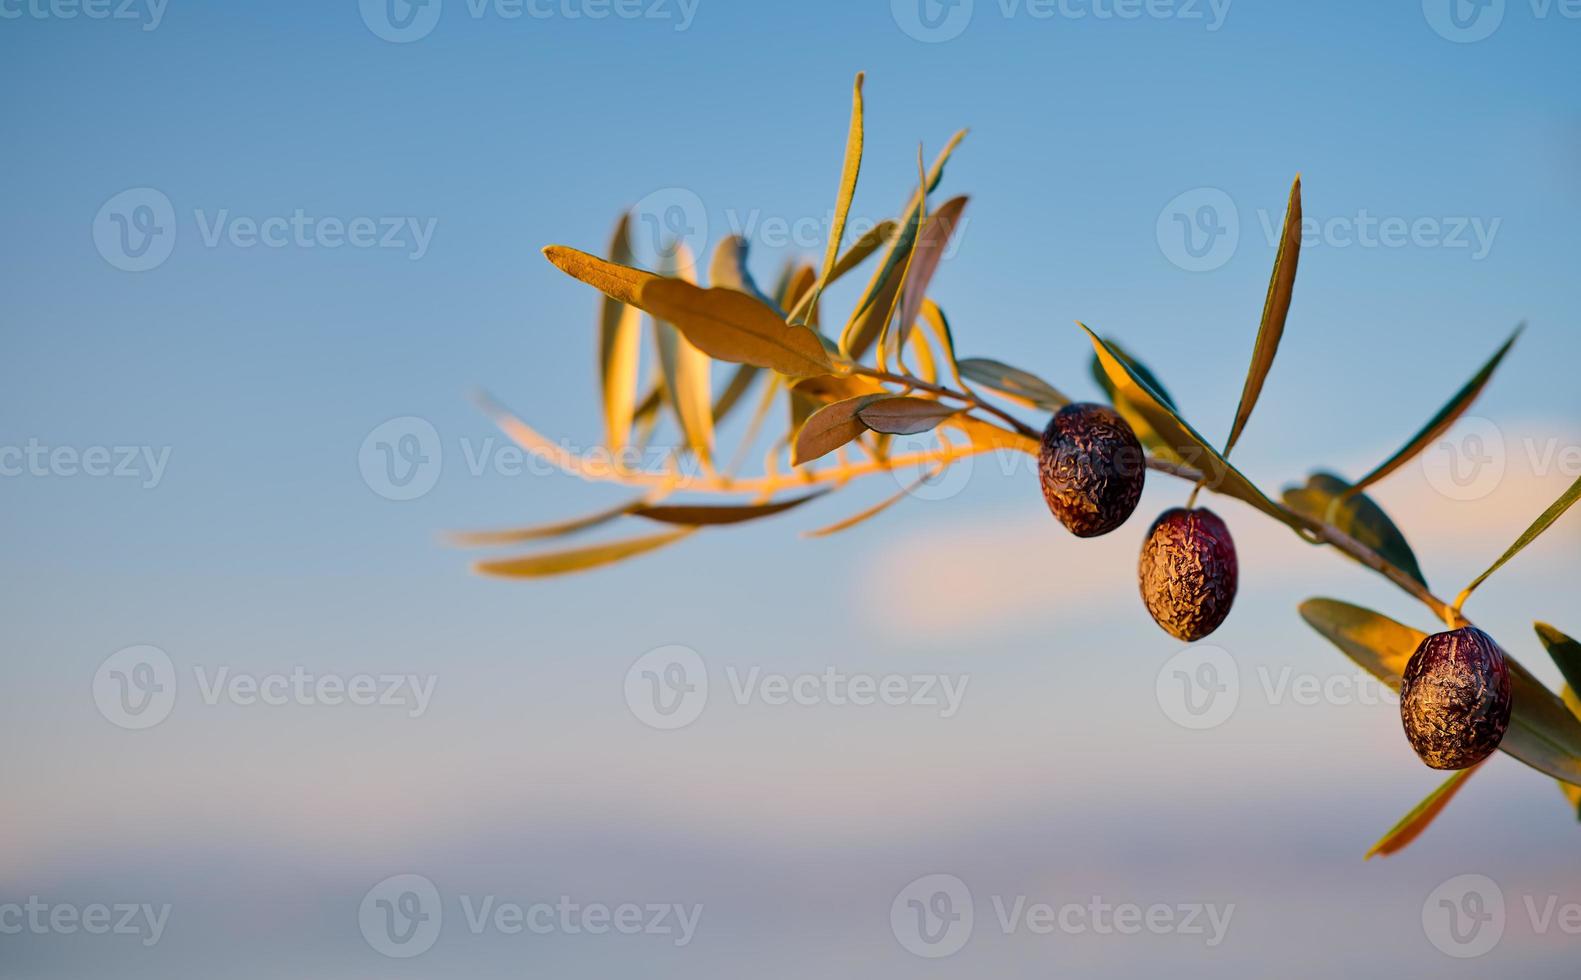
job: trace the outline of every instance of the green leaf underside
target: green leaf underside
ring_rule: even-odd
[[[1024,406],[1055,412],[1071,403],[1069,399],[1052,385],[1031,373],[990,358],[969,358],[958,361],[960,373],[977,384],[994,391]]]
[[[1466,587],[1454,606],[1458,609],[1467,597],[1493,574],[1551,527],[1581,496],[1581,479],[1578,479],[1561,497],[1543,513],[1496,562]]]
[[[1412,549],[1403,534],[1376,502],[1364,494],[1345,497],[1350,485],[1332,474],[1319,472],[1312,475],[1304,487],[1289,487],[1283,493],[1283,502],[1293,510],[1317,521],[1331,523],[1344,533],[1372,550],[1426,588],[1427,583]]]
[[[697,529],[689,527],[650,536],[602,544],[573,550],[501,560],[476,562],[473,567],[475,571],[486,575],[510,578],[542,578],[589,570],[604,566],[659,549],[695,533]]]
[[[1513,658],[1508,657],[1514,701],[1511,722],[1500,749],[1545,774],[1568,783],[1581,785],[1581,724],[1562,702]],[[1397,692],[1404,668],[1426,634],[1370,610],[1332,599],[1311,599],[1301,605],[1300,614],[1310,625],[1363,668]]]
[[[1354,485],[1353,492],[1360,492],[1396,470],[1411,460],[1452,426],[1475,401],[1524,329],[1522,324],[1482,367],[1405,446]]]
[[[662,505],[640,506],[630,511],[634,515],[662,523],[688,526],[729,525],[768,517],[783,513],[824,495],[828,490],[820,490],[798,497],[776,502],[739,505]]]
[[[1291,303],[1300,254],[1302,227],[1301,182],[1298,174],[1291,188],[1283,229],[1256,339],[1251,363],[1230,434],[1225,444],[1223,455],[1228,458],[1239,439],[1258,399],[1280,343]]]
[[[1581,690],[1581,643],[1550,625],[1540,622],[1535,624],[1535,628],[1541,642],[1560,670],[1568,686],[1576,690]]]
[[[1128,403],[1184,462],[1202,472],[1207,486],[1216,491],[1243,501],[1297,531],[1302,526],[1265,495],[1172,410],[1162,403],[1157,395],[1137,377],[1132,369],[1096,334],[1083,324],[1078,324],[1088,335],[1100,360],[1100,365],[1115,387],[1115,395]]]
[[[1377,856],[1389,856],[1402,850],[1415,840],[1443,810],[1482,763],[1478,763],[1465,769],[1457,771],[1425,798],[1381,838],[1366,854],[1364,860]]]

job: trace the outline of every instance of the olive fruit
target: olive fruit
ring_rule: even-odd
[[[1414,750],[1427,765],[1437,770],[1460,770],[1476,764],[1491,754],[1500,744],[1511,718],[1512,690],[1506,654],[1489,635],[1473,626],[1426,636],[1409,661],[1402,677],[1400,705],[1403,728]]]
[[[1062,408],[1053,416],[1043,434],[1039,456],[1039,473],[1043,494],[1051,511],[1067,529],[1079,537],[1095,537],[1115,530],[1133,514],[1142,493],[1146,472],[1145,457],[1140,443],[1129,424],[1110,407],[1088,403],[1075,403]]]
[[[1142,549],[1139,567],[1139,582],[1143,600],[1154,621],[1169,634],[1188,642],[1195,642],[1214,632],[1229,615],[1238,587],[1238,561],[1233,541],[1225,522],[1209,510],[1176,508],[1164,512],[1153,524]]]

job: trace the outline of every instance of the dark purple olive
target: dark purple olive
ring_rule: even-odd
[[[1134,512],[1144,487],[1146,468],[1142,446],[1128,423],[1111,408],[1096,404],[1080,403],[1066,406],[1053,416],[1043,434],[1039,458],[1039,473],[1043,494],[1051,511],[1069,531],[1082,538],[1104,535],[1122,525]]]
[[[1461,770],[1482,761],[1498,748],[1511,718],[1512,690],[1506,654],[1489,635],[1473,626],[1426,636],[1410,660],[1402,677],[1400,706],[1403,728],[1415,752],[1430,767],[1443,770]]]
[[[1226,524],[1210,510],[1175,508],[1165,512],[1154,522],[1142,549],[1139,567],[1139,583],[1144,603],[1155,622],[1168,633],[1186,642],[1195,642],[1213,633],[1229,615],[1238,587],[1238,562],[1234,543]]]

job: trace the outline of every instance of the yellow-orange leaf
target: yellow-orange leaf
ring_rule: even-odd
[[[673,324],[701,351],[720,360],[757,365],[794,378],[831,373],[835,368],[816,333],[807,327],[790,325],[775,312],[751,296],[729,289],[703,289],[677,279],[655,278],[641,285],[638,304],[656,317]]]

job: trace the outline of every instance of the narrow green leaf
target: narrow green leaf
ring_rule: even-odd
[[[1547,624],[1539,622],[1535,624],[1536,631],[1543,645],[1560,670],[1566,682],[1572,689],[1581,690],[1581,643]]]
[[[1540,516],[1496,562],[1464,589],[1453,605],[1458,611],[1470,595],[1494,573],[1553,525],[1581,496],[1581,479],[1579,479],[1563,495]]]
[[[1316,521],[1332,524],[1353,539],[1366,546],[1426,588],[1427,584],[1416,557],[1406,538],[1385,512],[1366,494],[1347,496],[1350,484],[1331,474],[1319,472],[1312,475],[1304,487],[1289,487],[1282,493],[1284,503],[1292,509]]]
[[[836,205],[822,273],[807,305],[808,312],[814,309],[825,286],[834,280],[834,272],[859,176],[864,148],[864,107],[862,90],[865,74],[859,71],[854,82],[852,112]]]
[[[897,396],[874,399],[858,409],[857,415],[866,426],[874,431],[888,434],[907,435],[930,431],[946,420],[958,414],[960,410],[934,400],[912,396]]]
[[[1125,399],[1166,443],[1180,459],[1201,472],[1208,487],[1249,504],[1299,532],[1303,525],[1271,500],[1160,399],[1106,343],[1083,324],[1078,324],[1088,335],[1100,360],[1101,367],[1115,387],[1115,397]]]
[[[633,515],[664,523],[689,526],[722,525],[735,524],[773,516],[790,510],[826,494],[829,490],[821,490],[798,497],[777,502],[741,505],[641,505],[632,511]]]
[[[1301,182],[1298,174],[1291,188],[1284,224],[1249,370],[1231,431],[1223,451],[1226,458],[1230,455],[1245,427],[1259,396],[1278,349],[1291,303],[1300,254],[1302,226]]]
[[[612,297],[606,296],[601,301],[599,348],[600,379],[606,434],[606,446],[617,453],[626,444],[634,418],[640,344],[641,311]],[[613,262],[628,265],[632,260],[629,238],[630,213],[619,220],[610,245],[610,257]]]
[[[1475,401],[1523,330],[1522,324],[1493,356],[1405,446],[1353,486],[1352,493],[1359,493],[1407,463],[1435,441],[1454,424]]]
[[[1513,718],[1499,748],[1530,766],[1566,783],[1581,784],[1581,723],[1561,701],[1511,656],[1507,656],[1512,685]],[[1307,622],[1356,662],[1392,689],[1399,690],[1401,674],[1426,634],[1359,606],[1330,599],[1311,599],[1301,605],[1300,613]]]
[[[491,576],[511,578],[535,578],[556,576],[605,566],[661,548],[695,533],[696,528],[684,528],[656,535],[597,545],[573,550],[508,559],[476,562],[473,567],[476,572]]]
[[[1070,403],[1070,399],[1044,380],[1028,372],[989,358],[968,358],[958,361],[959,372],[965,377],[1022,405],[1055,413]]]
[[[1457,771],[1423,800],[1382,837],[1366,854],[1364,860],[1377,856],[1389,856],[1402,850],[1415,840],[1445,808],[1468,779],[1483,764],[1480,762],[1465,769]]]

